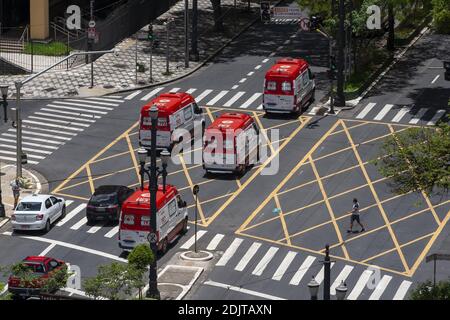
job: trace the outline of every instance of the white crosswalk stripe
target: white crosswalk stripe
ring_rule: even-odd
[[[149,99],[157,94],[165,88],[163,87],[160,87],[156,88],[151,91],[146,95],[139,100],[144,101],[150,100]]]
[[[231,107],[239,98],[245,94],[245,92],[241,91],[238,92],[222,106],[226,107]]]
[[[66,116],[55,114],[43,112],[36,112],[33,114],[50,117],[62,119],[74,120],[87,122],[91,123],[95,123],[95,120],[79,118],[76,117]]]
[[[48,104],[47,106],[49,107],[66,110],[80,111],[88,113],[92,113],[106,115],[107,113],[108,112],[102,111],[92,110],[84,108],[80,108],[65,106],[63,106],[55,104]]]
[[[192,88],[191,88],[187,90],[186,93],[191,94],[192,94],[198,89]]]
[[[212,240],[211,240],[206,249],[209,250],[215,250],[224,237],[224,235],[222,234],[216,234]]]
[[[382,109],[377,115],[374,119],[374,120],[378,120],[378,121],[383,119],[386,114],[391,110],[394,105],[390,104],[386,104]]]
[[[86,208],[87,203],[82,203],[79,205],[74,209],[71,212],[67,213],[66,217],[64,218],[55,225],[59,227],[61,227],[62,226],[72,219],[79,213]]]
[[[23,145],[27,145],[35,147],[45,148],[48,149],[57,150],[58,148],[54,146],[51,146],[34,143],[23,141],[22,142]],[[9,142],[15,144],[16,144],[16,140],[14,139],[10,139],[0,138],[0,141],[5,142]]]
[[[87,232],[93,234],[100,230],[102,227],[100,226],[94,226],[90,228]]]
[[[372,276],[373,270],[364,270],[353,289],[350,293],[347,298],[349,300],[355,300],[359,297],[370,278]]]
[[[71,102],[63,101],[58,101],[57,103],[59,104],[71,106],[80,107],[88,109],[102,110],[106,110],[110,111],[114,109],[110,107],[98,106],[91,105],[80,103]],[[70,101],[74,101],[72,100],[67,100]]]
[[[142,90],[138,90],[130,94],[123,99],[127,100],[131,100],[142,92]]]
[[[245,109],[247,108],[263,94],[261,93],[256,93],[254,94],[246,101],[239,107]]]
[[[60,136],[53,135],[47,134],[42,133],[29,130],[22,130],[22,133],[27,134],[29,134],[35,136],[50,137],[56,139],[67,141],[70,141],[72,138]],[[16,130],[14,129],[8,129],[8,132],[12,132],[16,133]],[[59,133],[57,131],[51,130],[41,130],[44,131]],[[65,133],[65,134],[76,135],[76,134],[69,133]]]
[[[173,88],[168,92],[173,93],[175,93],[179,91],[181,88]]]
[[[195,240],[195,234],[179,248],[184,249],[188,249],[194,244]],[[204,230],[201,230],[197,231],[197,240],[198,240],[208,231]]]
[[[308,256],[303,262],[302,264],[292,278],[289,283],[289,284],[294,285],[298,285],[301,281],[308,270],[314,262],[316,259],[316,258],[312,256]]]
[[[336,293],[336,289],[341,283],[343,281],[345,282],[347,278],[351,272],[354,268],[354,267],[346,264],[334,281],[330,288],[330,293],[331,295],[335,295]]]
[[[118,102],[122,103],[126,101],[118,98],[122,98],[121,97],[117,98],[111,98],[114,96],[108,96],[107,98],[101,97],[90,97],[86,99],[91,100],[103,101],[110,102]]]
[[[105,102],[91,101],[82,100],[80,99],[68,99],[64,101],[67,101],[76,102],[88,107],[96,107],[96,105],[106,106],[117,107],[120,105],[116,103]],[[94,103],[92,104],[85,104],[87,103]]]
[[[34,116],[29,116],[28,119],[32,119],[46,121],[63,124],[68,125],[72,125],[85,127],[89,127],[91,125],[87,124],[74,122],[72,122],[61,120],[48,118],[44,117]]]
[[[259,275],[258,276],[262,274],[269,263],[272,260],[279,248],[275,247],[270,247],[269,249],[252,272],[252,274],[257,275]]]
[[[289,251],[277,269],[272,277],[273,281],[274,280],[280,281],[287,270],[294,259],[297,253],[292,251]]]
[[[400,121],[410,110],[410,108],[406,107],[402,107],[391,121],[394,122],[400,122]]]
[[[404,280],[399,287],[395,294],[393,298],[393,300],[403,300],[408,290],[412,284],[412,282],[405,280]]]
[[[42,108],[39,110],[60,114],[64,114],[71,115],[79,117],[87,118],[92,119],[100,119],[101,117],[99,116],[86,114],[75,112],[65,111],[52,108]]]
[[[225,90],[223,91],[222,91],[218,94],[211,100],[207,103],[205,104],[210,106],[214,105],[230,91]]]
[[[204,91],[201,94],[195,98],[196,102],[199,103],[201,101],[212,92],[214,91],[212,90],[208,89]]]
[[[373,108],[376,104],[377,103],[368,103],[364,109],[355,117],[358,119],[363,119]]]
[[[80,128],[74,128],[66,126],[59,125],[47,123],[39,121],[26,120],[22,120],[23,123],[28,123],[36,125],[47,126],[55,128],[62,128],[68,130],[76,131],[80,132],[84,130]]]
[[[216,264],[216,266],[225,266],[229,260],[234,254],[240,245],[243,241],[243,239],[237,238],[236,237],[224,253],[220,259]]]
[[[387,287],[389,283],[392,279],[392,276],[384,275],[374,290],[369,298],[369,300],[379,300],[383,293]]]
[[[0,150],[0,154],[4,154],[9,155],[16,156],[16,152],[3,150]],[[31,154],[28,154],[28,156],[29,158],[42,160],[46,158],[45,157]],[[7,160],[16,161],[16,158],[14,157],[5,157],[2,159]],[[37,162],[33,163],[36,164],[37,164]],[[29,161],[28,161],[28,162],[32,163]]]
[[[31,148],[27,148],[23,147],[22,149],[23,151],[27,151],[39,153],[46,154],[51,154],[52,152],[41,150],[39,150]],[[16,145],[12,145],[0,144],[0,147],[2,147],[16,150]]]
[[[421,108],[410,121],[409,123],[412,124],[417,124],[423,116],[427,111],[427,109],[425,108]]]
[[[262,243],[254,242],[236,266],[235,269],[237,271],[243,271],[252,258],[256,253],[260,247]]]
[[[5,161],[14,161],[12,162],[16,161],[16,158],[14,157],[8,157],[0,156],[0,160],[1,159]],[[38,164],[39,162],[31,160],[28,160],[28,163],[33,164]],[[4,151],[0,151],[0,154],[5,153]],[[15,155],[15,153],[12,154]]]
[[[104,237],[109,238],[111,238],[115,236],[119,231],[119,226],[117,226],[113,228],[107,233],[106,233]]]
[[[320,284],[321,284],[324,278],[324,267],[322,267],[319,272],[315,277],[315,280]],[[335,262],[332,262],[330,265],[330,269],[332,269],[335,264]]]
[[[441,119],[442,118],[446,111],[442,109],[441,109],[437,111],[433,117],[427,124],[428,125],[435,125],[437,121]]]
[[[84,225],[87,223],[87,217],[83,217],[82,219],[70,227],[70,229],[74,230],[78,230]]]

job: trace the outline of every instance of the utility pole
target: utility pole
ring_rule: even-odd
[[[198,42],[197,44],[198,34],[198,0],[192,0],[192,7],[193,5],[192,14],[192,30],[191,45],[192,57],[193,61],[198,61],[199,59],[198,46],[197,48]]]
[[[344,84],[344,61],[345,57],[344,55],[345,19],[345,11],[344,0],[339,0],[339,20],[338,41],[338,45],[337,74],[337,92],[335,101],[335,105],[339,107],[345,107]]]
[[[189,9],[189,0],[185,0],[184,20],[185,36],[185,68],[189,68],[189,36],[188,31],[189,27],[188,25],[189,21],[189,17],[188,13]]]
[[[17,144],[16,149],[16,179],[18,179],[22,177],[22,130],[21,111],[20,102],[22,82],[21,81],[17,81],[15,82],[16,92],[16,140]]]
[[[169,69],[169,65],[170,49],[169,39],[170,40],[169,28],[171,21],[170,17],[166,22],[165,24],[166,26],[166,75],[169,75],[170,70]]]
[[[331,263],[329,255],[329,246],[330,245],[326,244],[325,249],[325,258],[323,264],[324,262],[324,282],[323,299],[326,300],[330,300],[330,293],[331,273]]]

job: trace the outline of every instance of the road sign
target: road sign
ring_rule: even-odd
[[[294,3],[293,5],[288,6],[284,6],[274,7],[272,11],[273,12],[272,19],[300,19],[305,16],[304,14],[298,5]]]
[[[94,28],[90,28],[92,27],[88,28],[87,33],[88,31],[88,38],[91,39],[95,39],[96,37],[96,29]]]
[[[308,18],[304,18],[300,20],[300,28],[304,31],[309,31],[310,29],[310,20]]]
[[[157,241],[157,235],[154,233],[149,233],[147,237],[148,241],[151,243],[156,243]]]
[[[97,23],[93,20],[89,21],[89,25],[88,23],[89,28],[95,28],[96,24]]]

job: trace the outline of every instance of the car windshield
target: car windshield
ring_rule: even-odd
[[[41,209],[41,202],[20,202],[16,209],[16,211],[40,211]]]
[[[110,193],[112,194],[94,194],[91,199],[91,202],[98,203],[116,203],[117,197],[118,196],[114,193]]]

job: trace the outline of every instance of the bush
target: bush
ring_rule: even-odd
[[[141,244],[139,245],[138,245],[132,250],[128,256],[128,260],[129,264],[138,269],[142,270],[146,270],[147,267],[153,262],[154,258],[153,252],[151,250],[148,244]]]
[[[72,50],[72,49],[65,44],[65,43],[60,42],[40,43],[34,42],[32,43],[30,42],[26,44],[25,49],[25,53],[31,54],[32,51],[34,55],[55,56],[63,56],[65,55]]]
[[[433,6],[433,23],[435,28],[438,33],[450,34],[450,1],[446,0],[432,0]]]
[[[450,300],[450,281],[440,281],[434,288],[431,281],[425,281],[427,282],[420,283],[415,290],[411,292],[411,300]]]

